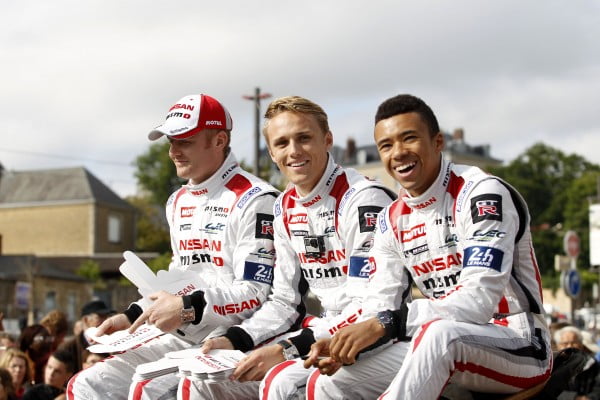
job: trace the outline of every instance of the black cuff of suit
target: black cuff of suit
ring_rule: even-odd
[[[408,309],[407,304],[403,303],[400,308],[400,309],[392,311],[394,319],[394,324],[392,336],[393,339],[397,339],[402,341],[411,340],[411,337],[406,335],[407,326],[406,328]]]
[[[228,328],[224,336],[231,342],[235,350],[239,350],[245,352],[252,350],[254,348],[254,344],[253,340],[248,333],[241,328],[236,326]]]
[[[122,313],[125,314],[128,319],[130,323],[133,323],[143,312],[142,308],[137,304],[133,303]]]
[[[310,329],[306,328],[301,331],[299,335],[292,337],[288,339],[297,349],[301,357],[302,356],[308,354],[310,350],[311,345],[316,342],[313,331]]]
[[[202,319],[203,314],[206,304],[204,297],[204,292],[200,290],[194,292],[188,296],[190,298],[192,307],[194,308],[195,318],[192,324],[197,325]]]

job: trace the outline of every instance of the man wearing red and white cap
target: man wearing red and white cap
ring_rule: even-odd
[[[170,108],[164,123],[150,132],[148,136],[153,141],[165,135],[170,142],[169,155],[175,165],[178,176],[189,181],[172,194],[167,203],[166,214],[169,223],[173,255],[169,270],[191,270],[198,273],[206,284],[203,289],[177,296],[161,290],[149,296],[151,303],[141,301],[131,304],[127,310],[108,319],[99,327],[98,336],[126,329],[133,331],[144,322],[153,324],[167,333],[140,346],[111,357],[76,375],[69,383],[67,392],[68,399],[126,398],[129,386],[129,398],[175,398],[178,379],[174,374],[157,382],[147,381],[130,383],[137,365],[158,360],[170,351],[181,350],[208,337],[221,334],[230,326],[238,324],[251,315],[265,300],[270,291],[274,258],[272,223],[273,219],[273,203],[278,192],[270,185],[240,168],[229,147],[232,124],[231,116],[225,107],[214,98],[202,94],[185,96]]]

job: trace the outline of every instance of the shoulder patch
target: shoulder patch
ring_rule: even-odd
[[[471,215],[474,224],[486,220],[495,220],[502,221],[502,199],[501,195],[490,193],[474,196],[471,200]]]
[[[359,228],[360,232],[373,232],[375,228],[377,220],[377,216],[382,209],[382,207],[376,206],[359,206],[358,208]]]
[[[256,215],[255,234],[255,238],[259,239],[266,239],[273,240],[273,219],[274,219],[273,215],[262,213],[257,213]]]

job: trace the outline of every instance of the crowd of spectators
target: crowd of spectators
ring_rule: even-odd
[[[0,311],[0,400],[60,400],[65,399],[65,389],[70,377],[79,371],[108,356],[108,354],[94,354],[87,350],[89,344],[84,334],[85,329],[97,326],[113,313],[102,300],[94,300],[84,305],[81,311],[81,319],[72,322],[73,330],[69,335],[69,321],[63,311],[51,310],[36,323],[22,327],[19,336],[14,336],[4,330],[3,322],[4,316]]]

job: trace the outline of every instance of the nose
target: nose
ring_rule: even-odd
[[[178,154],[180,151],[179,147],[177,143],[177,141],[172,141],[170,142],[169,153],[172,154]]]
[[[396,141],[393,143],[392,152],[392,156],[394,159],[398,159],[402,157],[405,154],[406,150],[405,146],[403,146],[401,141]]]
[[[296,156],[300,154],[301,152],[301,145],[299,141],[295,140],[291,140],[288,147],[289,151],[289,154],[292,156]]]

